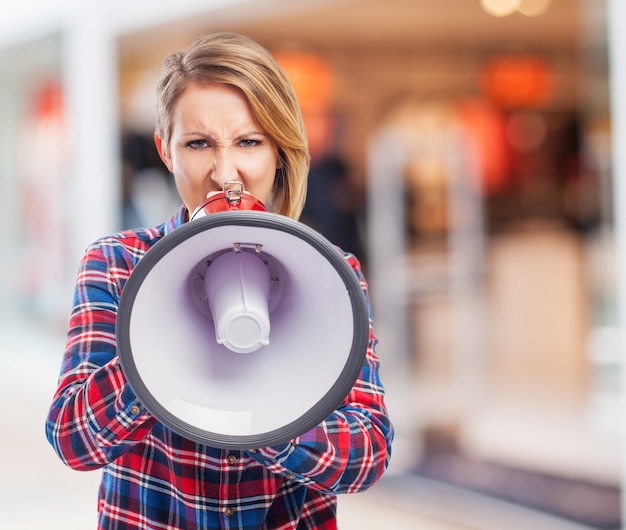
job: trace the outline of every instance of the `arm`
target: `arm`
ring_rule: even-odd
[[[88,249],[81,263],[77,279],[65,353],[58,386],[48,416],[46,427],[48,440],[62,460],[73,469],[86,470],[102,467],[129,449],[149,432],[155,421],[140,405],[125,379],[116,352],[115,323],[121,287],[129,275],[133,265],[130,256],[116,257],[113,247],[95,244]]]
[[[333,494],[363,491],[373,485],[383,473],[389,462],[393,437],[393,428],[389,420],[384,400],[384,390],[379,377],[379,361],[375,351],[377,340],[373,332],[370,313],[370,338],[365,363],[360,375],[352,390],[339,408],[320,425],[289,443],[252,452],[251,456],[279,475],[295,479],[309,487]],[[349,256],[349,260],[360,280],[367,298],[367,287],[356,258]]]

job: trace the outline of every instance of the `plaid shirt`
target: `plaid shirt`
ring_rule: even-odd
[[[104,469],[98,500],[98,528],[108,530],[155,529],[336,529],[336,494],[364,491],[381,476],[388,463],[393,435],[384,402],[384,391],[378,375],[379,362],[374,350],[376,339],[370,327],[370,339],[365,365],[353,389],[339,409],[314,429],[281,446],[245,451],[226,451],[195,443],[176,434],[161,424],[144,409],[125,379],[116,352],[115,327],[117,306],[126,281],[139,260],[157,241],[183,223],[185,210],[181,209],[168,222],[156,228],[128,231],[97,241],[87,249],[78,273],[65,353],[58,386],[46,423],[48,440],[62,460],[76,470]],[[367,287],[355,257],[346,255],[367,294]]]

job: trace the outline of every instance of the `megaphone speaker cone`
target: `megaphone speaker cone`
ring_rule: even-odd
[[[118,311],[117,330],[118,351],[122,367],[132,389],[145,406],[162,424],[188,439],[214,447],[248,449],[282,444],[312,429],[331,414],[350,392],[363,366],[369,339],[369,314],[359,280],[343,255],[326,239],[302,223],[269,212],[253,211],[224,211],[202,217],[183,225],[161,239],[139,262],[125,285]]]

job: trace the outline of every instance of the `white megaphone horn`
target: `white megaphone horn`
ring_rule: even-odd
[[[228,183],[222,192],[211,194],[190,217],[190,221],[163,237],[141,258],[124,287],[117,315],[117,342],[121,365],[133,391],[151,414],[173,431],[199,443],[224,448],[255,448],[279,444],[293,439],[318,425],[340,406],[352,388],[364,364],[369,338],[369,312],[360,281],[343,254],[320,234],[300,222],[270,212],[238,183]]]

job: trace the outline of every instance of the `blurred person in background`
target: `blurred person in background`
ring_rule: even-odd
[[[364,203],[363,198],[352,181],[351,176],[351,168],[335,147],[338,142],[336,118],[329,112],[316,114],[314,118],[310,116],[307,129],[309,150],[311,157],[311,164],[308,177],[307,195],[300,220],[313,228],[344,250],[356,256],[365,269],[365,250],[361,227],[363,222]]]
[[[390,458],[393,429],[387,414],[371,322],[366,360],[354,388],[335,412],[318,426],[285,444],[256,450],[227,451],[193,442],[164,426],[143,407],[124,375],[116,349],[116,316],[122,291],[135,266],[154,244],[186,222],[209,193],[223,191],[225,183],[235,181],[275,213],[298,219],[305,199],[309,156],[301,113],[289,80],[270,54],[255,42],[235,34],[225,33],[198,37],[185,52],[174,52],[165,59],[157,89],[156,148],[169,171],[173,173],[183,206],[166,222],[154,228],[129,230],[98,240],[87,248],[79,270],[59,383],[47,419],[47,439],[63,462],[77,470],[104,469],[98,501],[98,529],[204,528],[336,529],[336,494],[360,492],[375,484],[386,468]],[[360,281],[367,298],[367,287],[357,258],[344,254]]]

